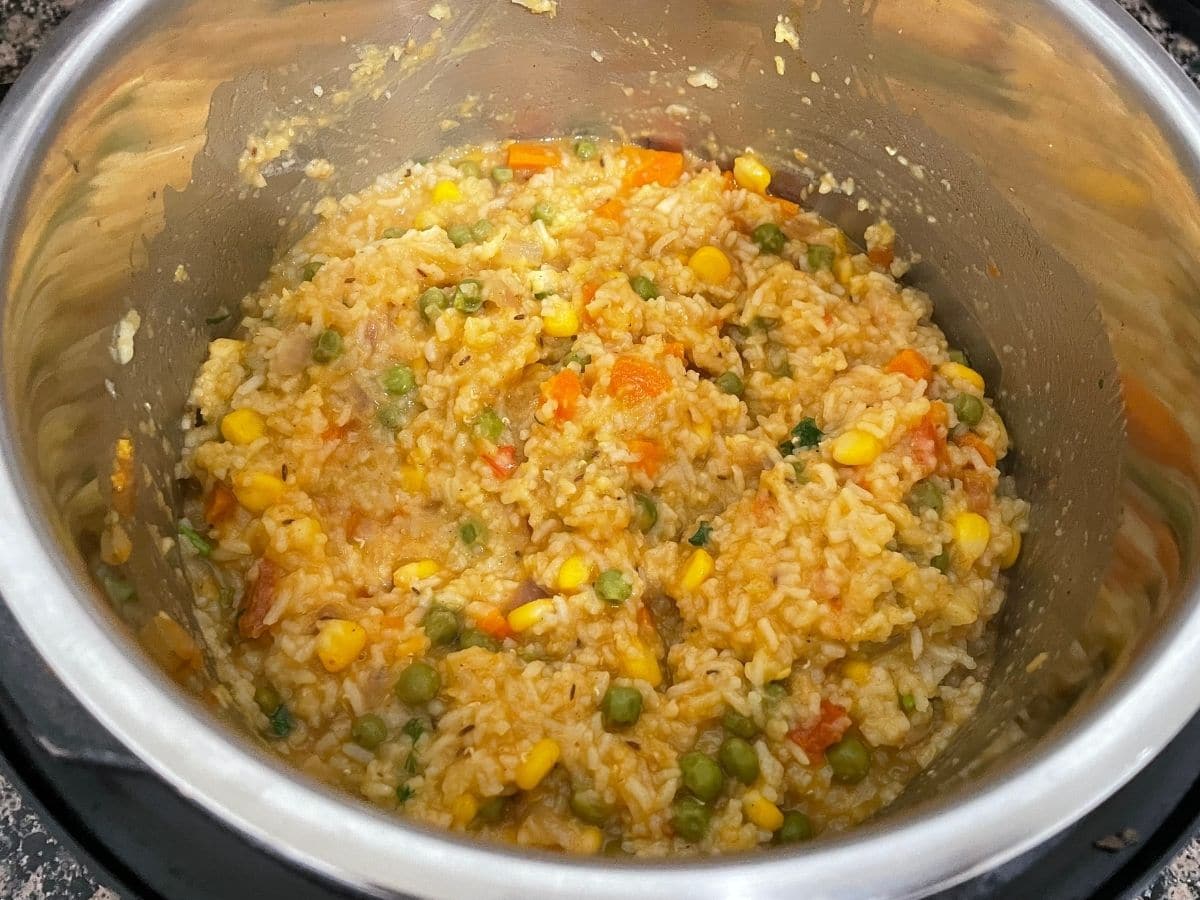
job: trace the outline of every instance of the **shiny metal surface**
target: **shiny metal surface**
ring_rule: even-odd
[[[76,13],[0,109],[0,271],[4,381],[0,418],[0,593],[62,680],[116,736],[183,793],[276,852],[374,893],[405,891],[431,896],[760,896],[913,895],[958,881],[1014,855],[1094,806],[1146,763],[1200,706],[1200,612],[1196,599],[1200,338],[1200,97],[1158,48],[1106,0],[877,0],[866,4],[736,1],[626,4],[562,0],[557,18],[534,17],[508,2],[451,3],[452,19],[435,23],[426,3],[117,0]],[[994,676],[979,717],[879,823],[795,852],[641,865],[525,854],[456,839],[388,818],[284,770],[201,701],[173,687],[127,636],[161,608],[188,623],[188,593],[170,549],[181,402],[214,329],[203,320],[257,283],[272,255],[312,219],[312,203],[452,142],[561,133],[588,126],[725,156],[749,144],[777,165],[780,184],[856,234],[873,218],[857,202],[868,198],[924,258],[911,279],[934,294],[938,319],[996,386],[1017,450],[1011,471],[1034,506],[1033,528],[1004,614]],[[106,506],[113,443],[128,432],[137,447],[134,561],[139,600],[114,611],[87,574]],[[264,168],[265,187],[251,190],[237,170],[248,135],[290,131],[290,148]],[[109,353],[113,327],[130,308],[142,317],[132,361],[122,366]],[[854,197],[812,190],[824,170],[856,180]],[[335,164],[329,183],[303,177],[303,164],[318,157]],[[798,50],[772,39],[780,15],[797,25]],[[376,71],[366,44],[403,48]],[[690,87],[691,66],[712,72],[717,89]]]

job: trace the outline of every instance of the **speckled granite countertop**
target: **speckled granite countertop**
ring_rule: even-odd
[[[118,895],[100,883],[44,828],[37,815],[8,780],[6,768],[0,758],[0,897],[18,900],[119,900]],[[48,34],[81,0],[0,0],[0,86],[13,81]],[[1187,845],[1144,895],[1144,900],[1200,900],[1200,838]],[[1149,0],[1119,0],[1177,60],[1200,86],[1200,46],[1174,31]]]

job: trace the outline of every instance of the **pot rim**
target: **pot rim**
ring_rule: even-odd
[[[218,727],[197,727],[207,715],[197,702],[176,690],[106,621],[47,523],[29,512],[40,507],[14,438],[7,385],[0,385],[0,510],[5,510],[0,545],[0,577],[5,601],[36,648],[62,682],[108,730],[186,798],[289,861],[370,893],[411,892],[427,896],[587,896],[626,899],[631,896],[791,896],[798,888],[811,898],[844,895],[850,876],[858,894],[910,896],[953,885],[1001,864],[1045,840],[1098,805],[1146,765],[1200,708],[1200,600],[1193,585],[1180,602],[1172,629],[1161,629],[1110,696],[1047,739],[1023,766],[995,774],[965,801],[929,803],[902,820],[878,822],[811,848],[761,854],[651,862],[596,862],[477,843],[386,816],[286,768]],[[14,87],[0,113],[0,247],[11,247],[35,161],[95,67],[95,61],[113,53],[157,0],[114,0],[74,12]],[[1154,41],[1111,0],[1043,0],[1137,90],[1154,120],[1172,140],[1200,190],[1200,93]],[[912,858],[912,864],[896,865],[898,847]]]

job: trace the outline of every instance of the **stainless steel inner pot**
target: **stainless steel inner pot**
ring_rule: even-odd
[[[69,689],[132,751],[187,796],[270,850],[364,890],[440,896],[758,896],[913,895],[966,878],[1017,854],[1081,815],[1137,772],[1200,706],[1200,615],[1196,595],[1200,342],[1200,97],[1158,48],[1108,0],[745,0],[561,1],[554,19],[499,0],[449,0],[450,18],[434,20],[430,0],[113,0],[77,11],[13,91],[0,116],[0,283],[3,287],[3,401],[0,408],[0,590],[28,635]],[[182,693],[141,651],[132,635],[160,608],[188,624],[188,590],[171,547],[181,403],[209,339],[226,329],[204,321],[258,283],[273,255],[310,223],[315,199],[348,191],[410,158],[475,139],[562,134],[584,129],[688,147],[721,159],[749,145],[775,165],[780,191],[810,203],[856,235],[882,210],[922,260],[909,279],[935,296],[938,322],[984,371],[1013,434],[1012,471],[1033,506],[1032,529],[1001,620],[997,666],[978,718],[890,810],[862,830],[796,850],[727,858],[637,864],[546,856],[468,842],[389,818],[283,768],[209,704]],[[140,598],[115,610],[88,573],[109,498],[113,445],[123,433],[134,438],[138,503],[131,568]],[[251,189],[238,165],[250,135],[287,136],[289,148],[263,168],[265,186]],[[112,353],[114,327],[134,309],[141,319],[127,365]],[[331,160],[332,180],[306,178],[307,161]]]

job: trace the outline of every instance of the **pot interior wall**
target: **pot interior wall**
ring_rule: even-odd
[[[1048,5],[1018,0],[881,0],[863,5],[823,2],[613,3],[561,0],[557,17],[535,16],[510,3],[450,3],[450,17],[436,22],[427,2],[346,0],[292,4],[245,0],[236,4],[187,3],[151,10],[124,48],[81,90],[73,112],[51,131],[5,258],[4,356],[7,417],[36,503],[85,583],[110,501],[113,447],[123,434],[135,442],[137,509],[131,527],[136,600],[111,602],[93,588],[98,613],[139,631],[160,608],[189,624],[189,592],[170,547],[180,490],[175,480],[183,402],[207,343],[237,322],[205,323],[256,285],[274,255],[313,222],[313,202],[353,190],[404,161],[475,140],[594,131],[691,149],[722,160],[750,145],[777,169],[777,191],[809,203],[856,235],[883,213],[922,260],[908,280],[934,295],[938,322],[984,372],[1016,447],[1007,464],[1033,508],[1031,528],[1002,619],[996,669],[980,714],[904,801],[961,790],[989,764],[1015,765],[1048,729],[1063,722],[1152,640],[1193,575],[1197,415],[1185,399],[1197,395],[1196,259],[1200,259],[1200,210],[1194,186],[1140,94],[1120,86],[1104,63]],[[238,167],[249,136],[288,135],[288,149],[262,167],[266,185],[252,189]],[[132,309],[141,317],[132,360],[122,365],[109,353],[114,325]],[[334,164],[329,181],[306,178],[304,164],[319,157]],[[854,182],[853,193],[818,189],[826,171]],[[777,24],[797,31],[797,49],[775,39]],[[716,78],[713,88],[689,84],[701,70]]]

